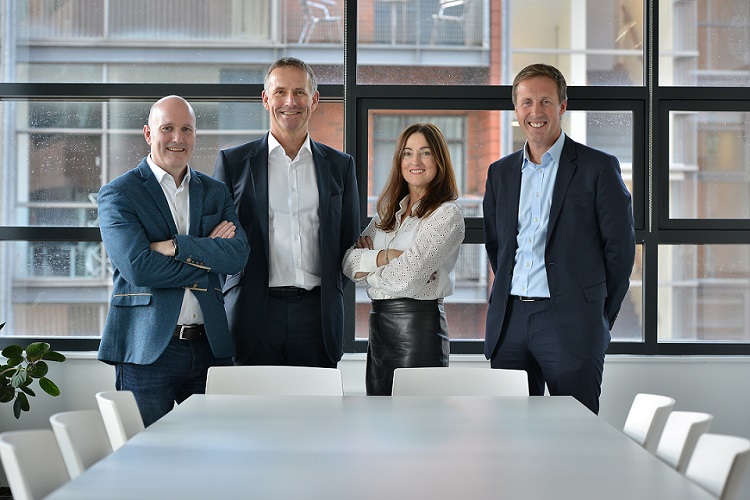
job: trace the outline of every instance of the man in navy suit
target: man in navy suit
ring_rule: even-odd
[[[216,161],[214,177],[226,183],[235,201],[240,222],[248,235],[252,252],[243,272],[227,276],[223,287],[230,328],[236,348],[235,363],[243,365],[283,365],[335,367],[343,354],[343,289],[348,280],[343,276],[341,263],[346,250],[353,245],[359,234],[359,203],[354,162],[351,156],[312,140],[308,133],[309,120],[319,101],[315,75],[307,64],[297,58],[285,58],[273,63],[266,73],[262,101],[270,116],[270,132],[261,138],[220,152]]]
[[[494,368],[527,370],[530,395],[543,395],[546,382],[550,395],[572,395],[593,412],[598,413],[605,351],[610,341],[610,332],[627,292],[635,254],[635,239],[631,197],[622,179],[618,160],[613,156],[578,143],[562,133],[561,118],[567,107],[566,83],[562,74],[555,67],[536,63],[520,71],[513,81],[512,96],[518,123],[528,137],[524,148],[493,163],[489,168],[483,205],[485,245],[495,277],[489,300],[486,323],[485,354]]]
[[[143,134],[152,151],[139,165],[101,188],[98,197],[101,236],[112,264],[114,288],[98,355],[99,359],[116,367],[116,389],[133,391],[146,427],[154,422],[191,394],[204,392],[208,366],[230,364],[234,351],[229,332],[218,273],[237,273],[245,266],[249,250],[245,234],[238,221],[231,195],[222,183],[187,166],[195,144],[195,114],[189,103],[179,96],[166,96],[152,106]]]

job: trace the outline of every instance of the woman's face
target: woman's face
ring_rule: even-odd
[[[421,132],[416,132],[407,139],[401,158],[401,171],[403,176],[409,187],[410,194],[414,197],[421,198],[426,192],[430,184],[437,175],[437,165],[426,139]]]

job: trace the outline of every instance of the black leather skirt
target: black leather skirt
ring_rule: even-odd
[[[420,300],[405,298],[399,299],[373,300],[369,321],[369,337],[366,370],[366,389],[368,395],[391,395],[394,369],[404,367],[448,367],[450,349],[446,318],[442,300]]]

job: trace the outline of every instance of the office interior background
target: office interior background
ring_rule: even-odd
[[[318,76],[321,101],[309,128],[314,138],[354,155],[362,200],[361,219],[365,227],[389,170],[397,135],[414,121],[434,121],[447,136],[457,176],[468,231],[456,269],[456,293],[446,301],[453,364],[483,365],[482,345],[487,297],[492,278],[483,247],[481,203],[488,164],[524,145],[510,98],[513,75],[528,63],[545,62],[562,69],[569,86],[569,104],[562,129],[574,139],[616,155],[633,198],[638,248],[629,294],[614,329],[603,378],[602,417],[620,426],[635,392],[657,392],[676,397],[679,408],[714,412],[716,430],[750,437],[750,395],[744,384],[750,373],[750,4],[744,0],[251,0],[2,0],[0,7],[0,190],[0,322],[5,322],[0,345],[45,339],[71,359],[52,369],[64,394],[59,401],[37,396],[24,423],[0,414],[0,428],[32,426],[56,411],[93,406],[93,391],[111,389],[111,368],[94,360],[111,293],[111,270],[98,231],[96,195],[101,186],[134,166],[149,152],[141,132],[151,104],[163,95],[178,94],[193,102],[197,115],[198,140],[191,167],[210,174],[218,150],[259,137],[268,129],[268,116],[260,101],[264,71],[278,57],[297,56],[311,65]],[[366,348],[369,301],[362,287],[347,287],[345,390],[363,392],[363,353]]]

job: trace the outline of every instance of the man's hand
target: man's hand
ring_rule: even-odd
[[[236,226],[231,222],[227,221],[223,221],[214,228],[209,235],[209,237],[214,238],[234,238],[236,231]]]
[[[367,236],[360,236],[355,244],[355,248],[362,249],[370,249],[370,250],[374,249],[373,243],[371,237]]]
[[[166,256],[175,257],[175,250],[173,242],[171,239],[162,241],[150,243],[150,249]]]

